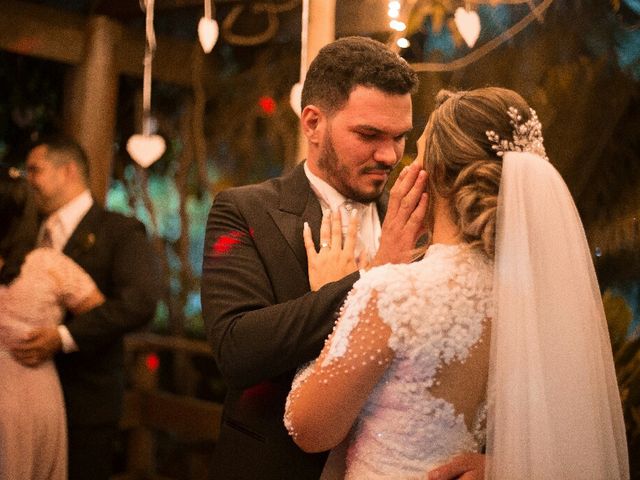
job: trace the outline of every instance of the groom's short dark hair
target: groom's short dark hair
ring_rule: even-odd
[[[347,101],[352,90],[358,86],[372,87],[387,93],[401,95],[414,92],[418,83],[417,75],[403,58],[391,51],[382,43],[369,38],[352,36],[339,39],[323,47],[311,64],[306,75],[302,92],[301,108],[311,104],[319,106],[329,112],[334,112],[342,108]]]

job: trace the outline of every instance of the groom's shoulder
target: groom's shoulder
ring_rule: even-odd
[[[280,198],[283,192],[287,191],[287,186],[296,181],[292,176],[292,172],[257,183],[233,187],[223,190],[216,195],[216,200],[228,200],[242,203],[247,202],[251,203],[255,202],[259,202],[266,205]]]

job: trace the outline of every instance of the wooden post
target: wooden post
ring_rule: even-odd
[[[104,204],[111,174],[116,119],[119,75],[117,67],[116,48],[121,31],[121,27],[118,23],[103,16],[93,16],[87,23],[85,50],[83,61],[70,72],[65,87],[64,130],[80,143],[87,153],[90,164],[90,188],[97,203]]]
[[[323,46],[335,40],[335,0],[308,0],[309,4],[309,15],[308,34],[306,54],[307,63],[304,67],[304,72],[306,72],[309,65]],[[302,132],[301,127],[298,130],[298,145],[297,162],[304,160],[307,154],[307,145],[306,138]]]
[[[127,471],[132,474],[145,477],[151,475],[155,472],[155,441],[154,434],[145,423],[146,413],[150,407],[147,403],[147,398],[144,394],[155,393],[158,387],[158,374],[154,371],[150,371],[146,363],[148,353],[147,349],[133,352],[135,360],[132,371],[131,386],[131,393],[125,398],[125,404],[130,412],[130,420],[132,424],[128,430],[127,457]]]

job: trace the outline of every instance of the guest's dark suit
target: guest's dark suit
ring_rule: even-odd
[[[61,353],[56,356],[56,363],[64,393],[70,436],[70,478],[97,478],[97,463],[82,461],[90,465],[74,465],[76,443],[73,437],[76,431],[87,432],[94,427],[97,432],[105,427],[115,429],[121,415],[124,386],[123,355],[123,335],[148,323],[153,317],[161,286],[158,262],[147,239],[144,226],[138,220],[105,210],[94,204],[76,228],[63,250],[91,276],[106,299],[103,305],[81,315],[66,317],[65,324],[80,350],[67,354]],[[82,473],[87,467],[91,469]]]
[[[283,425],[284,405],[296,368],[317,356],[334,323],[335,313],[358,276],[357,272],[316,292],[309,292],[306,255],[302,233],[304,220],[310,224],[317,245],[322,213],[320,205],[308,182],[301,164],[288,175],[259,184],[226,190],[216,197],[208,219],[203,266],[202,289],[203,316],[218,365],[228,385],[220,436],[214,455],[211,479],[263,479],[315,479],[319,477],[326,455],[306,455],[292,442]],[[381,218],[386,209],[386,194],[377,207]]]

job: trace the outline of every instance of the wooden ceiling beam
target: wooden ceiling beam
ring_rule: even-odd
[[[0,17],[0,49],[20,54],[42,58],[72,65],[78,65],[83,59],[86,39],[87,17],[60,9],[38,5],[19,0],[3,0],[2,13]],[[192,55],[196,42],[172,37],[158,36],[153,68],[154,79],[188,87],[192,85],[191,68],[185,68],[192,64]],[[380,30],[385,12],[378,0],[341,0],[336,7],[336,36],[359,34],[369,34]],[[120,25],[122,33],[116,49],[116,64],[120,73],[138,77],[142,75],[145,43],[144,30]],[[166,8],[193,5],[196,0],[158,0],[157,4]],[[369,14],[365,16],[357,15],[359,6],[367,5]],[[218,4],[224,2],[241,4],[240,0],[214,0]],[[106,0],[96,3],[98,10],[106,4]],[[127,3],[137,6],[137,2],[127,0]],[[212,68],[207,66],[207,58],[205,58],[205,69]],[[120,2],[115,1],[113,8]],[[111,16],[110,21],[117,21]],[[199,5],[202,0],[197,0]]]
[[[69,64],[78,64],[82,59],[84,47],[86,17],[52,8],[14,0],[4,0],[0,17],[0,49],[24,55],[33,56]]]
[[[87,17],[53,8],[41,6],[17,0],[3,0],[2,13],[0,17],[0,49],[23,55],[27,55],[72,65],[77,65],[83,61],[85,46]],[[189,87],[192,83],[191,68],[184,68],[192,63],[191,56],[195,43],[179,39],[160,36],[157,40],[157,46],[153,69],[153,79]],[[142,76],[145,41],[144,31],[138,29],[122,26],[122,34],[116,48],[116,64],[120,73],[135,76]]]
[[[195,41],[191,42],[179,39],[160,36],[157,40],[157,45],[154,57],[152,70],[154,79],[191,88],[192,82],[192,71],[190,67],[192,63],[192,54],[195,47],[201,48]],[[136,77],[142,77],[143,71],[143,61],[146,41],[143,33],[136,30],[124,28],[118,44],[117,65],[120,73]]]

